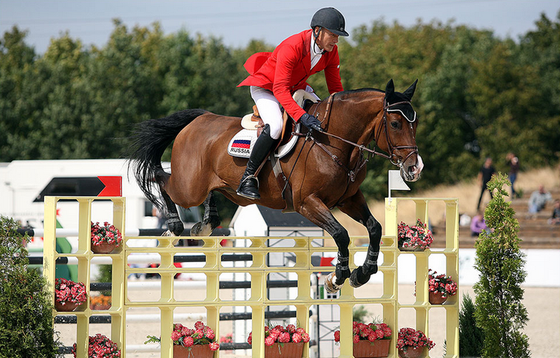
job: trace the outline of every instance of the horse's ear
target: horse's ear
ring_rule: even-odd
[[[418,83],[418,79],[416,79],[416,80],[403,94],[409,101],[411,100],[414,94],[416,87],[417,81]]]
[[[386,86],[386,91],[385,89],[386,97],[389,97],[393,92],[394,94],[394,86],[393,79],[390,79]]]

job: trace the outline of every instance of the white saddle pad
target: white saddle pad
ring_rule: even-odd
[[[228,145],[228,154],[235,157],[249,158],[253,146],[257,139],[257,122],[250,121],[252,114],[247,114],[242,120],[243,129],[240,131],[233,137]],[[282,158],[291,151],[297,142],[298,136],[293,136],[289,142],[279,147],[275,153],[276,158]],[[316,103],[317,97],[303,90],[297,90],[293,96],[294,100],[302,107],[306,98]],[[295,127],[295,132],[299,133],[301,124],[297,123]]]

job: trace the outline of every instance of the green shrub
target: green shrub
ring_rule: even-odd
[[[520,251],[518,234],[519,226],[514,210],[510,207],[510,203],[505,201],[507,193],[502,187],[510,185],[506,175],[498,174],[488,184],[488,189],[495,194],[485,211],[485,221],[489,230],[480,234],[476,242],[476,256],[475,267],[480,273],[479,281],[473,286],[476,296],[475,316],[477,325],[484,331],[484,344],[482,350],[482,357],[512,357],[521,358],[530,356],[528,338],[522,331],[528,319],[527,311],[522,302],[524,290],[519,286],[525,281],[526,273],[523,268],[524,264],[524,254]]]
[[[55,333],[53,327],[53,308],[50,294],[46,291],[46,282],[38,270],[28,268],[28,254],[24,244],[29,237],[17,234],[17,224],[11,219],[0,216],[0,358],[29,358],[55,357],[58,350],[58,340],[55,341]]]
[[[476,326],[475,313],[475,305],[470,296],[467,294],[462,296],[462,306],[459,315],[459,357],[480,357],[484,339],[484,335],[482,329]]]

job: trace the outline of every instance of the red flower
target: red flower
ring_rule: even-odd
[[[191,347],[194,343],[194,338],[191,336],[186,336],[188,337],[184,337],[183,341],[183,345],[186,347]]]
[[[210,346],[209,344],[211,350],[214,351],[215,351],[219,349],[219,344],[216,342],[212,342],[211,344],[210,342]]]
[[[291,339],[290,334],[289,332],[282,332],[279,337],[278,340],[280,343],[286,343],[290,342]]]

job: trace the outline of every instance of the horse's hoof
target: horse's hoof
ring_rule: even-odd
[[[184,225],[183,224],[180,220],[176,219],[176,220],[169,219],[167,222],[168,230],[174,234],[174,236],[179,236],[183,233],[184,229]]]
[[[368,276],[366,280],[362,283],[359,279],[359,270],[361,270],[361,268],[359,267],[353,270],[349,279],[349,282],[352,288],[358,288],[362,286],[369,281],[370,276]]]
[[[178,236],[174,234],[174,233],[169,230],[163,232],[161,236],[164,237]],[[178,238],[173,241],[173,245],[177,245],[178,241],[179,243],[180,238]]]
[[[212,231],[211,225],[209,224],[204,224],[200,222],[198,222],[191,228],[190,232],[190,236],[207,236],[211,235]]]
[[[338,285],[334,282],[336,282],[336,275],[333,271],[326,277],[324,286],[328,294],[334,294],[338,292],[342,287],[342,285]]]

